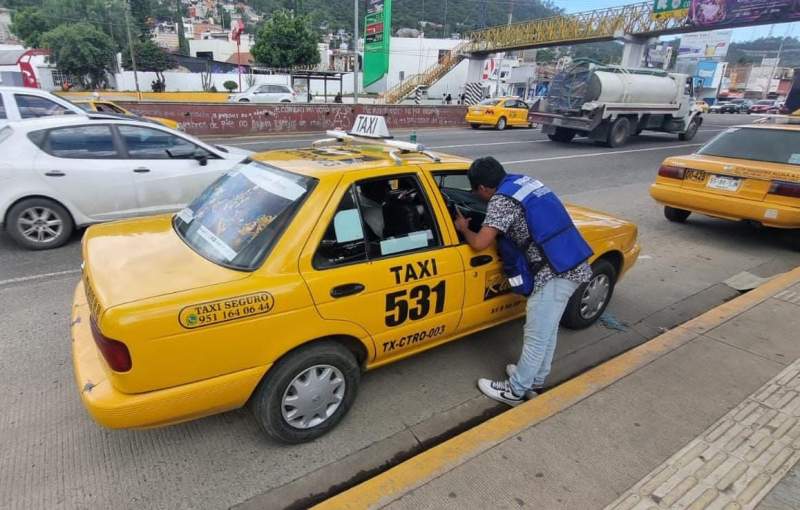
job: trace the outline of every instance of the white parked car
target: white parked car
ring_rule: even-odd
[[[150,122],[102,117],[71,115],[9,123],[0,130],[0,223],[17,243],[29,249],[45,249],[60,246],[66,242],[75,228],[93,223],[140,215],[155,214],[178,210],[191,201],[214,180],[248,156],[252,152],[232,147],[209,145],[189,135]]]
[[[267,103],[288,103],[297,101],[297,95],[288,85],[268,84],[255,85],[240,93],[232,94],[228,96],[228,102],[244,102]]]
[[[77,115],[86,116],[87,112],[69,101],[45,90],[26,87],[8,87],[2,86],[0,90],[0,127],[11,121],[30,119],[51,116]]]

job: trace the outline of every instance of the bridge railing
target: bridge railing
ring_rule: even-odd
[[[652,1],[563,15],[559,15],[474,31],[469,34],[470,53],[488,53],[499,51],[565,44],[617,38],[627,34],[632,35],[641,35],[679,29],[686,25],[686,19],[653,16]]]

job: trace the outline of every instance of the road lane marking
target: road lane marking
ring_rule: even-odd
[[[3,280],[0,280],[0,286],[30,281],[71,274],[76,274],[81,272],[81,269],[71,269],[73,270],[68,270],[21,277]]]
[[[436,146],[432,146],[428,148],[432,149],[453,148],[476,147],[498,145],[514,144],[533,143],[549,142],[549,139],[541,139],[537,140],[512,141],[500,142],[480,143],[470,144],[448,145]]]
[[[536,162],[569,159],[604,156],[609,155],[633,153],[650,151],[674,149],[678,148],[693,147],[704,145],[703,143],[698,143],[694,144],[685,144],[671,145],[656,147],[652,147],[637,149],[632,149],[616,151],[598,152],[590,153],[567,155],[530,159],[524,160],[506,161],[500,162],[504,165],[527,163]]]

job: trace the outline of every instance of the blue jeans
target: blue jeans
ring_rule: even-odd
[[[528,297],[525,324],[523,329],[524,343],[520,358],[516,365],[516,371],[510,379],[511,387],[515,394],[521,395],[534,387],[542,386],[550,371],[557,340],[558,329],[560,320],[570,298],[580,284],[563,278],[553,278],[538,291]]]

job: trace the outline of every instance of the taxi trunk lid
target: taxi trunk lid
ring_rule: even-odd
[[[692,190],[721,195],[734,196],[750,200],[763,201],[770,189],[771,182],[776,176],[786,172],[786,165],[760,161],[695,155],[687,158],[675,166],[682,166],[686,169],[681,183],[681,187]]]
[[[245,278],[250,273],[237,271],[220,266],[200,256],[182,241],[172,228],[171,217],[166,215],[92,226],[87,231],[83,239],[84,283],[93,318],[97,321],[104,311],[118,305],[187,290]]]

